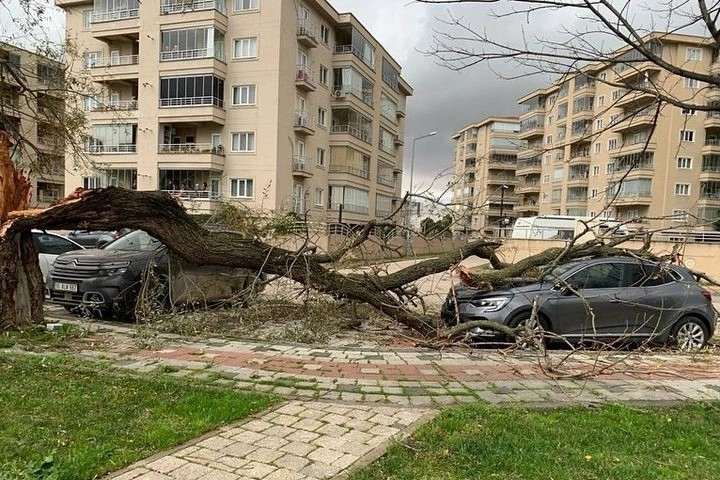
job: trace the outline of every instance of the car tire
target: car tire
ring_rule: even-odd
[[[508,324],[509,328],[516,328],[523,325],[530,320],[531,314],[530,312],[526,312],[518,315],[512,318]],[[547,331],[547,326],[545,321],[538,315],[537,318],[537,322],[539,326],[543,330]],[[519,345],[524,348],[528,348],[534,346],[527,342],[523,342]],[[516,341],[516,338],[511,338],[510,341]]]
[[[701,319],[693,316],[685,316],[680,319],[673,327],[670,334],[670,344],[683,351],[696,351],[701,349],[707,345],[709,338],[709,332],[707,327]]]
[[[72,313],[76,313],[77,306],[65,305],[63,305],[63,307],[67,312]]]

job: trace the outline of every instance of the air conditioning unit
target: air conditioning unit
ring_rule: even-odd
[[[344,98],[345,96],[345,92],[342,90],[336,90],[333,92],[333,96],[337,98]]]

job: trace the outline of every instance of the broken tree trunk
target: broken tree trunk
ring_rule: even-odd
[[[29,230],[5,233],[0,227],[0,308],[0,326],[19,328],[25,325],[39,323],[42,319],[42,302],[44,289],[36,248]],[[4,224],[12,212],[27,210],[30,199],[30,182],[25,172],[18,171],[10,155],[11,142],[5,132],[0,132],[0,226]]]

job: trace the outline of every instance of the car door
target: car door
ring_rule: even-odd
[[[58,235],[47,233],[37,232],[33,232],[33,239],[39,252],[39,263],[43,276],[43,280],[46,281],[49,270],[56,258],[60,255],[67,252],[82,249],[83,247],[69,240]]]
[[[632,276],[635,283],[640,284],[643,293],[635,299],[635,303],[628,305],[626,312],[630,323],[634,325],[635,337],[651,337],[663,333],[670,328],[682,310],[683,306],[691,294],[687,284],[681,282],[680,276],[666,265],[644,262],[638,262],[633,268]]]
[[[624,262],[603,261],[586,266],[561,279],[552,295],[547,299],[553,319],[553,325],[559,333],[574,338],[592,338],[611,334],[617,327],[625,323],[624,306],[622,302],[622,288],[626,283],[626,270]]]

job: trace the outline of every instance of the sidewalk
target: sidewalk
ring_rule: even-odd
[[[622,352],[615,353],[554,351],[547,356],[552,368],[533,351],[518,351],[509,355],[493,350],[440,352],[420,349],[395,349],[312,348],[307,346],[213,339],[191,342],[170,334],[153,340],[157,348],[139,348],[132,338],[134,327],[94,321],[91,341],[97,346],[77,353],[80,357],[103,360],[137,372],[164,371],[176,376],[200,378],[222,386],[273,393],[289,400],[274,410],[204,436],[170,452],[140,462],[114,476],[121,480],[224,479],[262,478],[291,480],[331,478],[380,456],[393,438],[410,433],[418,424],[431,418],[441,406],[480,401],[538,406],[612,402],[667,403],[694,400],[720,400],[720,356]]]

